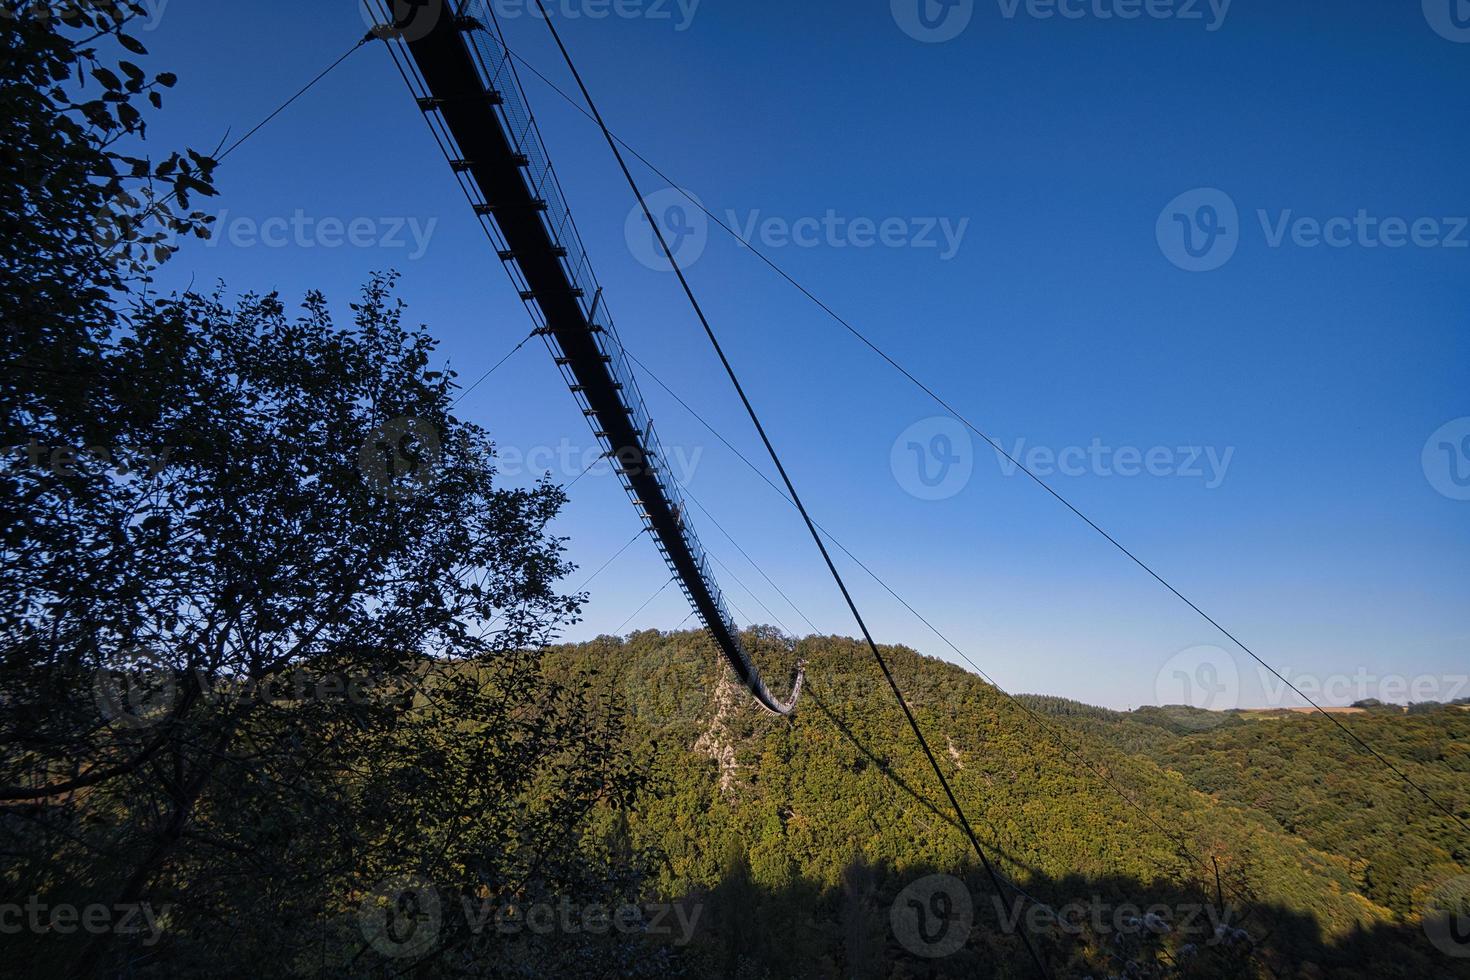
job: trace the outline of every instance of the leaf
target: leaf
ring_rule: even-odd
[[[108,90],[118,91],[122,89],[122,84],[117,75],[109,69],[103,67],[99,67],[92,70],[92,76],[102,83]]]
[[[194,191],[200,195],[206,197],[216,196],[217,192],[210,184],[197,177],[191,175],[181,177],[178,182],[179,185]]]
[[[120,33],[116,35],[118,41],[123,47],[137,55],[147,55],[147,49],[141,42],[127,34]]]
[[[177,82],[177,74],[170,72],[164,72],[157,75],[155,80],[159,84],[165,87],[170,88],[174,86]]]

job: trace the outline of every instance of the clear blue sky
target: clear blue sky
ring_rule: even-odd
[[[1435,431],[1470,414],[1470,183],[1470,44],[1446,7],[1436,26],[1419,2],[1237,3],[1195,6],[1201,17],[1112,17],[1128,0],[1070,3],[1071,18],[997,0],[925,11],[949,41],[925,43],[915,0],[824,0],[808,3],[624,0],[640,17],[597,16],[600,0],[557,0],[562,30],[612,127],[720,215],[758,229],[774,257],[1007,446],[1071,454],[1050,482],[1290,676],[1435,676],[1444,695],[1470,667],[1470,502],[1456,498],[1470,430]],[[926,422],[940,411],[720,232],[689,272],[813,513],[1006,687],[1125,707],[1164,698],[1180,652],[1223,639],[1024,477],[1006,473],[989,449]],[[234,289],[323,290],[343,305],[371,269],[399,268],[413,317],[430,325],[451,365],[472,380],[526,333],[529,323],[382,48],[367,47],[221,167],[219,208],[238,240],[187,246],[160,280],[168,288],[222,278]],[[364,32],[354,2],[168,3],[142,38],[181,81],[150,136],[207,148],[251,125]],[[760,448],[670,275],[645,268],[624,233],[632,201],[596,131],[530,77],[526,87],[627,344],[756,459]],[[824,632],[856,632],[795,515],[651,382],[644,384],[662,438],[693,461],[689,486]],[[544,349],[529,346],[460,406],[512,452],[593,442]],[[586,576],[639,527],[614,478],[582,479],[561,525]],[[615,629],[667,576],[651,543],[642,541],[597,581],[578,638]],[[250,223],[296,215],[371,221],[373,242],[404,221],[406,246],[326,247],[318,230],[285,247],[247,245]],[[858,570],[844,567],[877,637],[945,657],[949,651]],[[706,519],[702,539],[793,629],[801,625]],[[560,81],[566,78],[537,19],[510,17],[510,42]],[[671,587],[632,624],[673,628],[688,612]],[[1086,449],[1158,451],[1152,475],[1119,476],[1129,459]],[[1237,703],[1264,704],[1270,697],[1242,658]],[[891,219],[889,244],[870,244],[846,221]],[[750,621],[770,618],[729,578],[721,584]],[[843,223],[804,223],[802,245],[784,241],[779,224],[831,215]],[[944,476],[935,450],[961,459],[932,493],[917,475]],[[1318,242],[1304,217],[1329,226],[1335,245]],[[953,250],[934,225],[964,232]],[[433,223],[422,255],[412,241]]]

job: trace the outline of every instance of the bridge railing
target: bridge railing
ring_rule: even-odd
[[[493,14],[484,0],[470,0],[461,9],[485,28],[466,34],[486,89],[500,97],[496,110],[515,150],[525,159],[524,170],[533,195],[545,203],[541,217],[552,239],[563,252],[560,260],[574,289],[581,291],[579,299],[600,350],[608,359],[609,372],[620,387],[634,427],[640,432],[648,465],[678,519],[681,536],[730,635],[738,637],[738,627],[717,584],[708,556],[690,524],[688,506],[677,480],[673,477],[628,355],[619,336],[586,249],[528,104],[513,60]],[[636,493],[620,467],[615,466],[626,491],[637,501]],[[604,445],[610,453],[621,447]]]

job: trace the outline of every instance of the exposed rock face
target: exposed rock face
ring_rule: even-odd
[[[729,730],[728,723],[738,710],[743,690],[733,683],[728,671],[723,671],[716,687],[714,701],[716,710],[707,728],[694,743],[694,750],[707,755],[716,761],[720,769],[719,787],[722,794],[733,794],[734,783],[738,768],[733,738]]]

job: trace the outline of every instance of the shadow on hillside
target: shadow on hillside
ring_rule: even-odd
[[[1329,940],[1312,916],[1275,906],[1239,907],[1213,894],[1124,878],[1030,878],[1023,883],[1028,899],[1018,911],[1013,901],[999,901],[980,868],[967,868],[954,875],[933,867],[896,868],[855,861],[845,869],[840,885],[826,887],[798,879],[776,888],[756,883],[743,859],[736,859],[716,888],[687,894],[680,904],[697,911],[697,926],[680,956],[695,976],[742,978],[936,978],[961,977],[1032,978],[1038,976],[1019,934],[1026,931],[1054,977],[1206,978],[1277,977],[1422,980],[1433,977],[1470,977],[1470,958],[1454,957],[1436,947],[1418,924],[1388,925]],[[1470,940],[1460,950],[1470,957]]]

